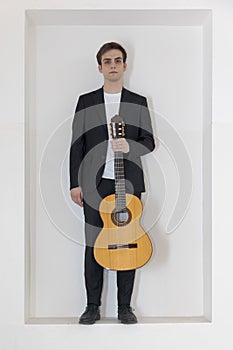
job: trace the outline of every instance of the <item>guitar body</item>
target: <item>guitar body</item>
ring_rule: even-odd
[[[124,210],[116,211],[115,194],[110,195],[106,197],[101,201],[99,209],[100,214],[103,221],[103,227],[98,236],[94,245],[94,255],[97,262],[104,267],[111,270],[129,270],[138,268],[146,264],[152,255],[152,245],[149,237],[140,224],[140,219],[142,212],[142,204],[140,199],[136,196],[126,193],[126,206]]]

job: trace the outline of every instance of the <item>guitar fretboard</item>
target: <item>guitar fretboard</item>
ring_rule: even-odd
[[[121,152],[115,152],[114,157],[114,165],[115,181],[115,185],[116,205],[116,210],[118,211],[122,210],[126,208],[126,199],[125,180],[124,172],[123,153]]]

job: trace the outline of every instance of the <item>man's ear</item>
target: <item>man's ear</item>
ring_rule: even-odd
[[[98,65],[98,69],[101,74],[102,72],[102,65]]]
[[[126,71],[127,67],[127,63],[124,63],[124,71]]]

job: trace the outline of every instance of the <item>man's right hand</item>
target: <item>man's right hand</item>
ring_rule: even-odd
[[[78,187],[72,188],[70,192],[72,200],[81,207],[83,207],[83,193],[81,188],[80,186]]]

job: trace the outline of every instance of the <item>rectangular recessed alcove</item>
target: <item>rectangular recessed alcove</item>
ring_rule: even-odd
[[[25,14],[25,87],[26,91],[25,110],[25,169],[26,173],[25,186],[25,249],[25,322],[31,324],[76,324],[85,306],[85,296],[83,274],[83,237],[82,212],[70,202],[67,166],[71,122],[78,95],[102,86],[102,78],[98,72],[95,55],[102,44],[108,41],[118,41],[127,47],[128,55],[128,70],[125,79],[125,87],[147,96],[151,108],[175,127],[187,148],[192,163],[194,191],[189,211],[174,235],[158,234],[159,226],[149,231],[158,250],[151,261],[137,273],[132,303],[136,311],[140,323],[182,323],[212,322],[211,258],[212,254],[211,237],[212,228],[211,165],[212,150],[211,146],[212,94],[212,10],[27,10]],[[98,324],[116,324],[116,296],[115,275],[106,271],[102,306],[103,318]],[[148,170],[155,174],[158,169],[153,157],[149,155],[144,162],[148,175],[148,183],[154,183]],[[163,159],[163,142],[158,124],[157,134],[159,145],[156,156],[158,160]],[[153,196],[158,196],[158,187],[152,187]],[[154,127],[158,120],[152,120]]]

